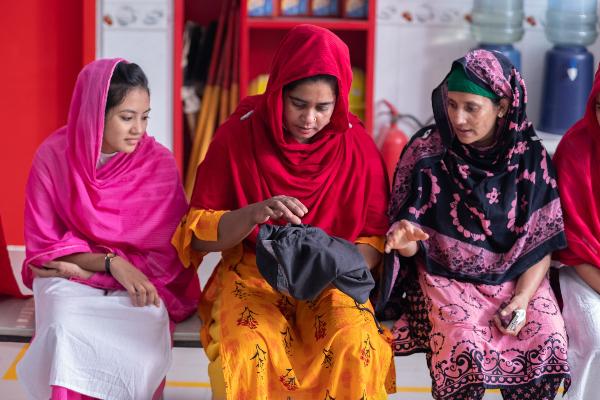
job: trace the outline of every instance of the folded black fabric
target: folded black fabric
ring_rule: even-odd
[[[374,285],[374,280],[364,259],[354,244],[342,239],[330,236],[321,229],[307,225],[292,225],[280,226],[264,224],[260,228],[256,248],[257,265],[262,275],[273,288],[281,292],[286,293],[299,300],[314,300],[330,283],[362,305],[366,302]]]

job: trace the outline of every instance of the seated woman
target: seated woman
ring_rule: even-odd
[[[265,94],[244,99],[234,113],[218,130],[198,171],[190,209],[173,240],[185,265],[195,267],[208,251],[222,251],[223,258],[212,275],[201,300],[200,313],[203,324],[201,339],[210,362],[209,371],[214,398],[241,399],[293,398],[297,400],[333,398],[386,398],[385,382],[392,360],[389,341],[380,333],[369,312],[372,308],[369,302],[359,308],[348,295],[330,286],[313,301],[300,301],[274,290],[259,272],[256,262],[257,225],[277,222],[318,226],[328,234],[354,242],[371,267],[380,261],[386,229],[387,182],[382,160],[372,140],[358,119],[348,111],[348,94],[352,78],[348,47],[328,30],[308,25],[292,28],[282,41],[274,59]]]
[[[200,295],[198,280],[193,269],[184,269],[169,240],[187,206],[175,162],[170,152],[146,133],[149,110],[149,91],[146,77],[140,67],[119,59],[104,59],[90,63],[79,74],[71,102],[67,124],[45,140],[36,153],[27,185],[25,225],[26,259],[23,265],[23,280],[35,292],[36,334],[17,371],[29,399],[150,399],[162,393],[162,384],[171,362],[171,328],[194,312]]]
[[[572,372],[573,384],[567,397],[574,400],[598,398],[596,383],[600,378],[600,177],[597,167],[600,153],[600,75],[597,72],[584,117],[573,126],[561,140],[553,159],[557,169],[557,178],[564,216],[568,248],[556,253],[556,258],[568,267],[560,269],[560,285],[563,301],[563,314],[569,339],[569,362]]]
[[[520,74],[502,54],[476,49],[452,64],[451,72],[431,94],[435,125],[416,133],[399,160],[388,214],[393,224],[388,235],[386,251],[394,250],[387,267],[384,294],[393,292],[391,304],[399,304],[402,317],[393,327],[395,355],[405,355],[417,351],[425,351],[432,379],[432,394],[435,399],[481,399],[486,388],[499,388],[505,399],[553,399],[564,377],[568,381],[567,344],[563,321],[547,278],[551,252],[565,246],[561,209],[551,162],[525,113],[526,89]]]

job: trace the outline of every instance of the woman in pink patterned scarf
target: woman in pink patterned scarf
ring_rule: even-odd
[[[389,215],[391,224],[386,246],[388,255],[380,309],[380,313],[399,316],[393,330],[395,355],[405,355],[419,351],[425,352],[432,379],[432,394],[435,399],[481,399],[486,388],[499,388],[505,399],[553,399],[563,378],[568,389],[567,341],[563,321],[547,278],[551,252],[566,246],[562,215],[551,161],[525,114],[526,87],[519,73],[503,55],[475,49],[453,63],[451,71],[431,95],[435,124],[416,133],[402,155],[396,170]]]
[[[24,282],[33,289],[36,308],[36,334],[25,356],[18,366],[19,379],[30,399],[73,400],[96,398],[101,399],[148,399],[161,396],[163,383],[171,361],[171,327],[195,311],[199,294],[199,285],[194,269],[184,269],[169,241],[187,206],[177,169],[171,153],[146,133],[149,109],[149,91],[146,76],[138,66],[119,59],[104,59],[88,64],[79,75],[71,102],[67,124],[45,140],[35,155],[26,190],[25,232],[26,256],[22,271]]]

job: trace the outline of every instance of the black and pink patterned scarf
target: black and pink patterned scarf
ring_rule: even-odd
[[[413,222],[429,234],[430,238],[420,243],[420,254],[429,273],[474,283],[497,284],[514,279],[549,253],[566,245],[562,216],[553,166],[525,113],[527,97],[525,84],[519,73],[503,55],[483,50],[475,50],[453,63],[453,67],[462,67],[471,80],[490,89],[499,96],[511,100],[508,114],[498,121],[494,144],[484,149],[462,144],[456,139],[447,114],[447,90],[446,79],[431,93],[435,124],[416,133],[404,151],[397,165],[388,213],[391,223],[403,219]],[[398,278],[406,274],[407,265],[415,265],[394,252],[387,260],[379,303],[386,303]]]

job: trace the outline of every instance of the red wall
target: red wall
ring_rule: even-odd
[[[210,22],[218,20],[222,6],[224,1],[188,1],[184,1],[184,17],[186,21],[189,20],[193,21],[202,25],[208,25]]]
[[[83,2],[79,0],[20,0],[3,2],[0,18],[0,211],[8,244],[23,244],[23,217],[24,189],[33,154],[40,143],[51,133],[66,122],[71,93],[78,73],[83,65],[82,35],[83,29]]]

